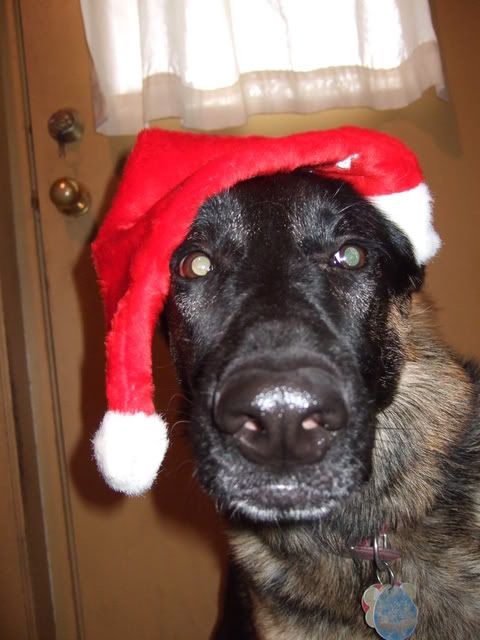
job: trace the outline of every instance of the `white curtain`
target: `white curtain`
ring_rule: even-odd
[[[415,100],[431,85],[441,96],[445,88],[436,37],[432,26],[428,0],[81,0],[85,28],[93,65],[92,79],[97,130],[108,135],[133,134],[154,119],[179,115],[185,128],[216,129],[240,125],[253,113],[310,112],[339,107],[368,106],[377,109],[399,108]]]

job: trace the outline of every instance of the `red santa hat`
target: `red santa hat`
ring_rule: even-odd
[[[105,307],[107,328],[106,351],[106,386],[108,410],[93,440],[95,457],[101,473],[112,488],[130,495],[141,494],[150,488],[161,464],[168,444],[166,425],[154,409],[151,355],[153,331],[169,290],[169,264],[172,254],[185,238],[200,206],[211,196],[244,180],[260,175],[291,171],[303,166],[313,167],[324,176],[345,180],[400,228],[410,240],[417,262],[423,266],[440,248],[440,240],[432,225],[432,200],[415,156],[402,142],[383,133],[351,127],[337,129],[298,134],[280,138],[216,136],[149,129],[140,134],[126,166],[123,178],[111,208],[93,246],[93,254]]]

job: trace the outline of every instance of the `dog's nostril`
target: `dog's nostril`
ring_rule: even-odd
[[[329,431],[337,431],[345,425],[346,419],[345,408],[343,403],[337,403],[336,411],[331,410],[331,411],[325,413],[319,412],[314,412],[305,417],[301,422],[301,426],[304,430],[309,431],[321,427]]]
[[[321,426],[328,429],[328,425],[324,421],[322,417],[319,413],[313,413],[308,416],[302,420],[301,424],[302,428],[308,431],[315,429]]]
[[[247,418],[244,422],[241,428],[245,429],[252,432],[258,432],[262,430],[262,428],[260,424],[257,420],[251,418]]]

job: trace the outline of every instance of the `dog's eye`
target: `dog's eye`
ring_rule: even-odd
[[[179,273],[181,277],[191,279],[206,276],[212,267],[211,259],[203,252],[196,251],[184,257],[181,261],[179,267]]]
[[[345,245],[333,255],[333,264],[347,269],[358,269],[364,266],[366,259],[366,251],[361,247],[354,245]]]

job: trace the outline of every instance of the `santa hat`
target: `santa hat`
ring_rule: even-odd
[[[381,133],[352,127],[338,129],[298,134],[280,138],[215,136],[149,129],[140,134],[126,166],[123,178],[111,208],[93,246],[93,254],[104,301],[107,326],[106,355],[106,384],[108,410],[93,441],[96,461],[106,481],[112,488],[131,495],[143,493],[151,487],[163,459],[168,443],[166,425],[154,409],[151,354],[153,332],[169,291],[169,264],[172,254],[185,238],[200,206],[211,196],[244,180],[260,175],[291,171],[303,166],[313,167],[319,174],[348,182],[400,228],[410,240],[416,260],[422,266],[438,251],[441,242],[432,225],[432,200],[415,156],[401,141]]]

